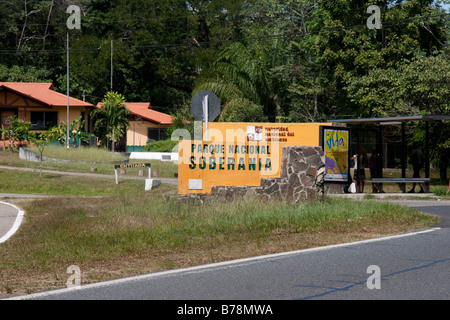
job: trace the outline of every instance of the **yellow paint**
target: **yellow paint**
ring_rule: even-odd
[[[155,124],[148,121],[142,120],[140,121],[130,121],[130,125],[127,131],[127,146],[146,146],[148,139],[148,128],[167,128],[171,125],[161,125]]]
[[[56,112],[58,112],[58,124],[67,124],[67,107],[53,107],[51,110],[47,109],[47,111]],[[69,107],[69,124],[70,124],[81,116],[82,110],[85,108],[77,107]],[[31,110],[34,111],[46,111],[44,110]]]
[[[261,178],[280,177],[282,148],[289,146],[319,146],[320,126],[331,126],[327,123],[303,123],[291,124],[269,123],[209,123],[208,141],[181,141],[179,145],[179,162],[178,175],[179,183],[178,190],[179,194],[210,193],[213,186],[260,186]],[[198,190],[189,189],[189,180],[201,181],[202,188]]]

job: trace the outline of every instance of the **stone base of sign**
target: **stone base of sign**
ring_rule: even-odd
[[[214,186],[210,195],[182,195],[181,198],[195,198],[203,202],[208,198],[220,198],[230,200],[246,197],[257,197],[263,200],[273,200],[271,199],[284,200],[294,203],[315,198],[324,194],[324,182],[325,167],[323,151],[321,147],[285,147],[282,154],[281,173],[280,178],[262,178],[260,186],[255,187],[249,186]]]
[[[149,191],[153,189],[154,188],[158,187],[161,183],[161,181],[160,180],[152,179],[146,179],[145,182],[145,191]]]

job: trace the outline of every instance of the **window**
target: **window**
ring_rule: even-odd
[[[47,129],[51,127],[56,126],[58,122],[58,113],[56,112],[31,112],[31,120],[32,128],[35,129]]]
[[[165,140],[166,138],[166,134],[167,128],[148,128],[148,140],[151,141],[156,141]]]

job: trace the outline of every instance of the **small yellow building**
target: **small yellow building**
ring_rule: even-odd
[[[31,122],[32,130],[39,131],[44,131],[53,126],[61,124],[67,124],[67,112],[69,108],[69,124],[81,116],[85,119],[86,131],[91,132],[92,126],[90,115],[95,106],[89,103],[70,97],[68,102],[67,95],[56,92],[52,83],[24,83],[0,82],[0,121],[4,128],[8,128],[10,124],[9,116],[15,116],[27,122]]]
[[[173,120],[171,115],[152,110],[150,102],[126,102],[125,105],[131,114],[129,120],[130,125],[127,131],[126,136],[121,143],[120,149],[125,149],[129,152],[135,152],[144,151],[144,148],[148,142],[153,141],[166,140],[166,131],[172,124]],[[101,102],[96,107],[101,108],[102,104]]]

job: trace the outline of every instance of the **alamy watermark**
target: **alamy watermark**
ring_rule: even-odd
[[[367,288],[371,290],[376,289],[378,290],[381,289],[381,270],[379,266],[375,265],[370,265],[367,269],[366,273],[371,274],[367,280],[366,282]]]
[[[67,274],[71,274],[71,276],[67,279],[66,284],[67,288],[72,289],[80,289],[81,287],[81,270],[79,266],[76,265],[72,265],[67,268]]]
[[[380,7],[376,5],[370,5],[367,9],[366,13],[371,14],[366,23],[368,29],[382,29],[381,11]],[[77,29],[81,29],[81,10],[79,6],[75,5],[71,5],[67,8],[66,13],[70,14],[70,16],[67,20],[66,25],[69,30]]]
[[[379,6],[375,5],[370,5],[367,10],[367,14],[371,14],[371,16],[367,19],[367,23],[366,24],[368,29],[381,29],[382,27],[381,14],[381,10]]]
[[[67,20],[66,24],[68,29],[70,30],[77,29],[81,29],[81,10],[79,6],[75,5],[72,5],[67,8],[66,13],[70,14],[70,16]]]

